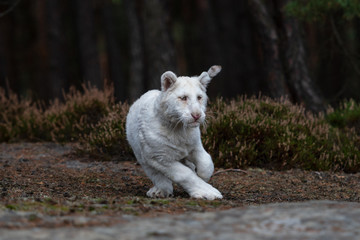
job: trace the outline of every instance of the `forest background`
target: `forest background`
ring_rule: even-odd
[[[335,105],[344,98],[360,99],[360,0],[318,0],[314,1],[282,0],[263,1],[259,0],[126,0],[61,0],[0,0],[0,86],[22,96],[46,102],[55,98],[63,99],[63,91],[67,92],[71,85],[78,87],[86,81],[101,89],[105,82],[114,84],[116,100],[132,102],[148,89],[159,88],[161,74],[169,69],[180,75],[197,75],[215,64],[222,65],[223,71],[208,89],[210,97],[221,96],[228,99],[241,95],[265,95],[275,98],[286,96],[294,103],[301,103],[313,111],[322,111],[330,104]]]

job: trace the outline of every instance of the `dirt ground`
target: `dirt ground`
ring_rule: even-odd
[[[201,212],[206,211],[212,211],[259,204],[279,202],[290,202],[310,200],[336,200],[360,202],[360,173],[354,174],[292,170],[279,172],[260,169],[248,169],[244,170],[232,169],[216,169],[210,183],[221,191],[225,199],[212,201],[191,199],[179,186],[174,187],[174,198],[158,199],[151,199],[146,197],[147,190],[151,187],[151,183],[147,178],[139,165],[132,161],[111,161],[103,162],[73,155],[73,145],[62,145],[51,143],[16,143],[16,144],[0,144],[0,210],[28,211],[50,216],[91,216],[94,220],[93,224],[103,216],[111,217],[115,216],[132,215],[144,217],[152,217],[167,214],[178,214],[191,211]],[[36,225],[36,217],[26,219]],[[0,227],[5,224],[0,221]]]

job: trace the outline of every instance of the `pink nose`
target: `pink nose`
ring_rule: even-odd
[[[200,117],[201,115],[197,113],[194,114],[193,112],[191,115],[194,119],[196,122]]]

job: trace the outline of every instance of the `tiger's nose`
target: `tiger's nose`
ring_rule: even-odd
[[[202,116],[198,113],[191,113],[191,115],[194,119],[196,121]]]

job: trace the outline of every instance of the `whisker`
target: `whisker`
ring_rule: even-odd
[[[182,122],[182,118],[180,117],[177,118],[178,120],[174,126],[171,130],[171,133],[174,133],[175,131],[175,130],[179,124],[180,123]]]

